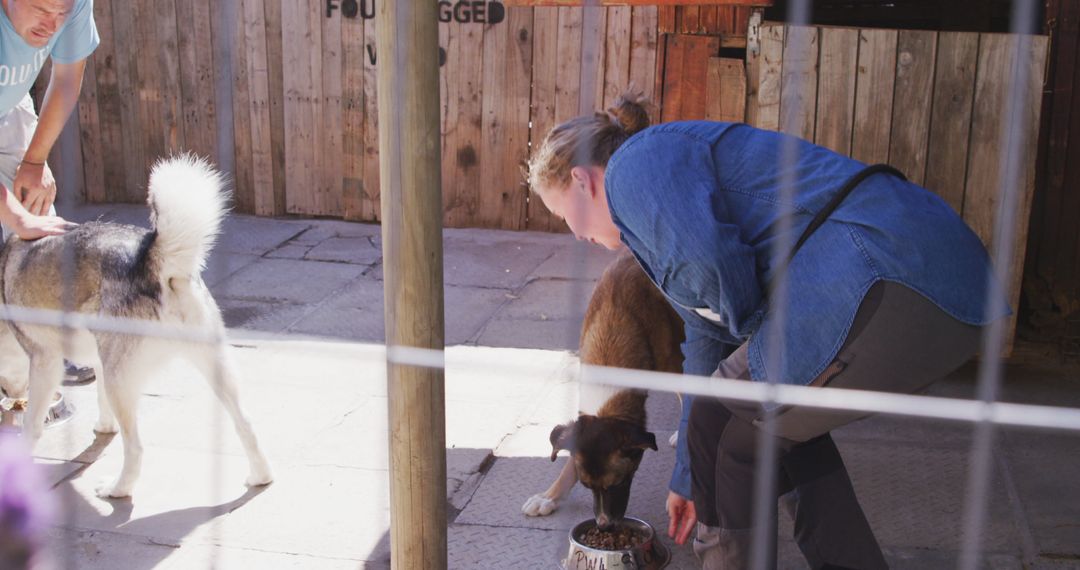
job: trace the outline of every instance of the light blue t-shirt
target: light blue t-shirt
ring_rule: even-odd
[[[0,7],[0,114],[6,113],[15,107],[29,91],[47,58],[51,56],[54,63],[66,64],[77,62],[89,56],[99,44],[100,40],[93,16],[93,0],[75,0],[70,14],[44,48],[32,48],[17,33],[5,10]]]

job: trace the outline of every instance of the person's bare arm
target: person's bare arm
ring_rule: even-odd
[[[37,216],[28,212],[8,189],[0,184],[0,222],[23,240],[32,240],[51,235],[59,235],[64,233],[75,225],[57,216]]]
[[[78,101],[86,63],[86,59],[70,64],[54,63],[49,84],[43,102],[36,130],[14,179],[13,189],[15,196],[29,213],[41,216],[47,214],[55,199],[56,187],[54,178],[46,162],[48,156]]]

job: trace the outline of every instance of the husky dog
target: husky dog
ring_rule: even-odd
[[[631,483],[646,449],[657,450],[655,436],[646,430],[646,392],[638,390],[612,390],[589,385],[581,388],[578,420],[554,428],[550,435],[553,462],[561,449],[569,450],[572,456],[549,489],[528,499],[521,509],[528,516],[544,516],[553,512],[579,479],[593,493],[596,522],[603,529],[623,518],[628,504]],[[680,373],[682,369],[681,343],[684,338],[683,322],[629,253],[623,253],[602,275],[588,305],[580,339],[581,363],[589,365]]]
[[[0,294],[5,305],[57,310],[67,307],[74,312],[187,326],[206,335],[224,335],[224,324],[219,310],[200,275],[227,209],[223,178],[206,161],[187,155],[157,162],[150,176],[148,201],[151,211],[151,230],[103,222],[87,222],[62,235],[32,241],[10,238],[0,253]],[[251,465],[247,485],[266,485],[273,479],[250,422],[239,407],[234,368],[225,352],[210,344],[78,329],[69,332],[69,340],[60,328],[13,322],[0,326],[0,349],[11,348],[13,337],[29,357],[29,377],[10,376],[4,390],[11,398],[29,398],[22,429],[31,446],[41,437],[47,410],[61,381],[63,357],[96,365],[98,389],[99,418],[93,430],[100,433],[120,432],[124,447],[123,469],[116,481],[97,490],[99,497],[129,497],[140,471],[143,449],[136,423],[136,410],[143,380],[157,371],[162,362],[178,356],[190,361],[207,379],[232,419]],[[26,358],[7,350],[0,359]]]

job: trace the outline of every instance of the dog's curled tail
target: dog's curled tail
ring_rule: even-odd
[[[149,182],[148,201],[151,211],[151,224],[157,234],[153,246],[154,256],[159,262],[160,277],[166,282],[170,279],[191,277],[202,271],[228,208],[227,203],[229,196],[223,175],[206,160],[191,154],[183,154],[158,161],[152,169]]]

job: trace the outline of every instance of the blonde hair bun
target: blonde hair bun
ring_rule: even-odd
[[[607,111],[610,117],[621,126],[628,135],[632,135],[650,126],[650,119],[645,104],[645,97],[638,91],[628,90],[619,97]]]

